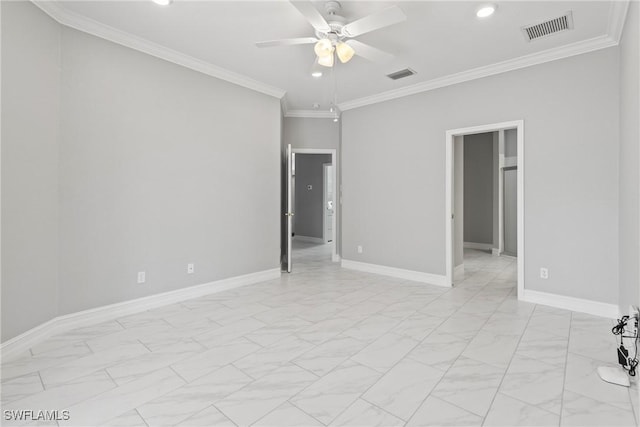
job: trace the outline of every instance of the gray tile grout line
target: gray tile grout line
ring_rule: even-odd
[[[362,400],[367,403],[377,408],[383,412],[392,416],[393,417],[398,419],[403,422],[403,425],[407,425],[405,424],[409,421],[405,421],[403,418],[396,415],[376,404],[368,400],[361,395],[360,397],[359,397],[351,404],[342,413],[335,418],[332,422],[349,409],[353,404],[359,400]]]
[[[496,396],[500,393],[500,389],[508,372],[514,357],[515,357],[518,348],[520,344],[528,326],[535,311],[535,307],[531,312],[527,320],[527,323],[521,334],[519,336],[518,343],[517,343],[512,355],[503,374],[500,382],[493,397],[486,413],[482,419],[482,425],[484,425],[486,421],[486,417],[487,417],[495,401]]]
[[[564,372],[562,386],[562,395],[560,405],[559,427],[563,425],[564,402],[565,398],[565,390],[568,367],[569,350],[569,346],[571,338],[571,328],[573,321],[573,312],[570,312],[569,329],[567,340],[564,368]]]
[[[422,406],[430,396],[432,396],[432,392],[435,390],[458,360],[464,352],[468,347],[477,334],[477,332],[473,337],[469,339],[466,346],[462,349],[460,353],[444,372],[442,376],[438,382],[434,386],[429,393],[416,408],[408,419],[406,423],[408,424]],[[448,401],[447,400],[438,398],[466,412],[476,415],[470,411]],[[454,315],[458,313],[459,309],[466,305],[467,301],[448,317],[447,320]],[[481,292],[490,282],[490,281],[483,285],[482,287],[474,296]],[[485,321],[482,326],[486,324],[491,316],[489,316]],[[469,276],[471,277],[477,273],[477,272]],[[481,327],[478,332],[483,328]],[[458,336],[454,334],[450,335]],[[437,396],[433,396],[435,398]]]
[[[389,332],[387,331],[374,339],[370,341],[366,341],[367,344],[363,348],[359,350],[353,355],[347,357],[337,365],[317,379],[319,380],[325,377],[334,371],[340,366],[346,362],[351,360],[351,358],[366,348],[378,339],[383,335]],[[294,406],[306,414],[310,416],[318,421],[324,425],[321,421],[309,414],[301,408],[299,408],[296,404],[290,400],[298,395],[317,382],[318,381],[314,381],[314,382],[310,384],[306,387],[287,399],[287,402]],[[385,372],[370,386],[359,396],[356,400],[360,398],[387,373]],[[336,419],[354,403],[352,402],[332,420],[332,422]],[[352,361],[357,364],[365,367],[377,372],[379,372],[368,366],[355,361]],[[351,329],[348,327],[333,337],[337,336],[341,334],[348,329]],[[418,342],[407,354],[411,351],[421,343],[421,341]],[[399,320],[394,326],[396,326],[406,319],[405,317],[403,320]],[[372,298],[384,292],[383,290],[375,295],[369,297]],[[352,327],[360,323],[361,321],[354,323],[351,327]],[[315,346],[317,347],[323,344],[328,341],[324,341],[326,342],[321,343]],[[380,312],[372,313],[366,315],[369,316]],[[359,303],[365,302],[369,300],[369,298]],[[364,341],[359,339],[350,337],[359,341]],[[414,310],[412,314],[413,314],[419,311]],[[430,304],[434,302],[435,300],[428,303]],[[387,372],[393,368],[392,366]],[[394,366],[400,362],[398,361]],[[293,363],[298,366],[294,361]],[[313,349],[308,350],[312,351]],[[367,319],[363,319],[363,321]]]
[[[299,407],[293,402],[290,401],[291,398],[295,396],[295,395],[286,400],[283,404],[286,403],[287,403],[292,406],[296,409],[299,410],[311,418],[315,420],[320,424],[324,426],[326,426],[327,425],[314,416],[310,414],[303,409]],[[256,422],[252,423],[252,425],[258,422],[277,410],[282,404],[278,406],[278,407],[275,408],[267,414],[266,414],[258,420]]]
[[[111,380],[114,384],[115,386],[114,388],[120,387],[120,386],[117,382],[107,370],[107,367],[103,368],[105,369],[102,369]]]
[[[38,370],[37,373],[44,391],[48,390],[47,389],[41,376],[40,370]]]
[[[423,343],[429,336],[437,330],[435,327],[430,333],[421,340],[418,341],[418,343],[390,368],[375,382],[362,393],[359,398],[366,400],[362,397],[372,388],[385,376],[393,369],[402,361],[406,358],[409,353],[410,353]],[[447,369],[447,370],[443,372],[441,379],[437,382],[429,393],[416,408],[416,409],[405,422],[405,426],[415,414],[422,405],[427,398],[431,395],[431,391],[436,388],[439,383],[446,374],[450,368],[453,364]],[[440,322],[439,326],[443,324],[453,316],[458,313],[458,310],[466,304],[466,303],[461,306],[457,308],[457,310],[445,318]],[[427,304],[427,306],[432,304],[436,302],[440,297],[439,297]],[[441,296],[449,293],[453,288],[444,292]],[[340,416],[344,411],[342,411],[336,418]],[[413,313],[421,312],[417,310]],[[425,364],[425,366],[429,366],[433,368],[432,366]],[[401,419],[403,418],[397,417]]]
[[[140,413],[137,408],[132,409],[135,411],[145,424],[148,427],[149,427],[149,425],[144,417]]]
[[[172,365],[167,365],[167,367],[173,371],[178,377],[184,381],[185,381],[185,385],[191,384],[193,382],[197,380],[195,380],[191,382],[188,381],[183,377],[174,369]],[[215,372],[214,370],[212,373]]]

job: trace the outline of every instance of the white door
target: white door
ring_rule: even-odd
[[[323,188],[324,192],[323,203],[323,232],[324,242],[328,243],[332,242],[334,238],[333,227],[334,203],[333,186],[333,165],[326,163],[328,164],[323,164]]]
[[[510,167],[508,168],[504,168],[504,205],[504,254],[512,256],[517,256],[517,167]]]
[[[285,169],[283,187],[283,220],[281,224],[282,228],[281,253],[281,267],[282,271],[291,272],[292,268],[292,244],[293,220],[292,179],[292,149],[290,143],[283,153],[283,168]]]

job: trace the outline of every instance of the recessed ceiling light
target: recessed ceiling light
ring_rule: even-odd
[[[151,0],[155,3],[162,6],[167,6],[171,4],[172,2],[172,0]]]
[[[317,78],[322,77],[323,73],[320,71],[314,71],[311,73],[312,77],[313,77]]]
[[[493,4],[488,4],[480,7],[476,12],[477,17],[482,18],[484,18],[490,16],[496,11],[497,7],[497,5]]]

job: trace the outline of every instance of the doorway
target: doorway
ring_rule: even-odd
[[[524,165],[524,127],[523,120],[448,130],[446,134],[446,167],[445,204],[446,208],[445,241],[446,280],[449,286],[453,286],[456,260],[460,261],[463,249],[463,205],[461,193],[463,176],[456,168],[456,164],[461,164],[463,157],[463,136],[493,132],[500,132],[502,139],[506,130],[512,129],[515,135],[518,157],[513,159],[515,164],[505,163],[504,151],[500,153],[499,168],[495,174],[498,180],[498,197],[493,196],[498,205],[497,232],[491,248],[494,255],[517,255],[517,287],[518,297],[522,298],[524,287],[524,187],[523,183]],[[509,247],[507,252],[505,246],[507,238]],[[516,190],[514,198],[512,190]],[[510,192],[507,196],[505,189]]]
[[[337,158],[335,149],[287,149],[289,160],[284,162],[288,170],[283,176],[287,177],[286,185],[288,196],[283,215],[286,219],[284,223],[283,260],[282,271],[291,272],[293,266],[292,253],[295,248],[305,248],[313,245],[326,247],[330,254],[330,259],[334,262],[338,260],[336,238],[337,223],[339,205],[334,198],[337,193],[336,182]]]

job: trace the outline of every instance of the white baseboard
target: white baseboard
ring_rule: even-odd
[[[614,304],[610,304],[549,293],[530,290],[525,289],[522,296],[519,299],[526,302],[544,305],[593,315],[612,319],[616,319],[619,315],[619,307]]]
[[[341,256],[338,254],[332,254],[332,262],[340,262],[341,260]]]
[[[350,260],[342,259],[341,266],[344,268],[366,272],[394,277],[402,279],[416,281],[439,286],[449,287],[446,283],[446,276],[420,272],[373,264],[359,262]]]
[[[491,251],[492,251],[492,255],[495,256],[500,256],[501,254],[500,249],[498,248],[492,248]]]
[[[466,242],[464,242],[463,247],[465,248],[483,250],[493,250],[493,244],[487,243]]]
[[[22,353],[37,344],[52,336],[77,328],[91,325],[175,303],[210,294],[278,278],[280,277],[282,271],[278,268],[229,278],[145,297],[123,302],[95,308],[57,317],[5,342],[0,345],[0,352],[3,361],[7,360]]]
[[[298,235],[294,235],[294,240],[298,240],[299,241],[313,243],[324,244],[325,242],[323,238],[314,237]]]

